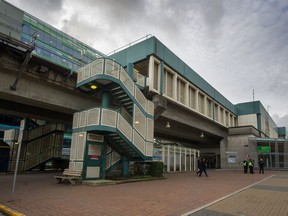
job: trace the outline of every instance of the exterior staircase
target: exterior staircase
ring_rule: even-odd
[[[18,169],[20,171],[26,171],[36,167],[52,159],[61,158],[62,153],[62,149],[64,134],[64,124],[59,124],[49,123],[44,125],[35,127],[29,130],[24,130],[23,137],[20,150],[20,155]],[[18,138],[19,130],[12,129],[5,132],[3,141],[7,143],[10,147],[10,157],[9,166],[8,170],[13,171],[15,167],[19,145],[17,144]]]
[[[90,95],[102,94],[102,106],[91,108],[74,114],[73,123],[72,145],[71,146],[72,156],[70,156],[70,165],[69,169],[83,169],[84,175],[88,173],[90,168],[88,164],[90,163],[89,157],[89,149],[94,142],[88,137],[95,136],[99,138],[93,144],[104,146],[102,152],[98,151],[97,158],[102,159],[96,169],[101,173],[105,172],[101,168],[106,164],[106,170],[111,169],[106,163],[110,164],[107,158],[104,160],[105,149],[109,147],[119,155],[119,161],[124,157],[130,161],[139,161],[152,160],[153,152],[154,130],[154,105],[152,101],[147,100],[137,85],[120,64],[108,58],[100,58],[78,70],[77,86],[80,90],[85,92]],[[104,178],[100,175],[94,175],[95,178]],[[87,179],[93,176],[88,174]],[[83,155],[78,155],[80,151]]]

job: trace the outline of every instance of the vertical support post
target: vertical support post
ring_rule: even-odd
[[[122,166],[122,174],[124,177],[128,177],[129,175],[129,161],[127,157],[125,156],[121,156]]]
[[[193,160],[194,166],[193,170],[195,171],[197,169],[196,164],[196,149],[192,150],[195,152],[193,152],[194,158],[193,156],[194,162]],[[199,154],[198,152],[198,156],[199,158]]]
[[[23,136],[24,131],[25,127],[25,119],[24,119],[22,120],[21,120],[19,133],[18,140],[18,150],[17,155],[15,168],[14,172],[13,185],[12,190],[11,197],[10,201],[13,201],[14,200],[14,196],[16,183],[17,174],[19,161],[21,149]]]
[[[185,148],[185,153],[184,151],[185,157],[185,171],[187,171],[187,155],[186,157],[187,152],[187,148]]]
[[[182,149],[183,148],[179,147],[179,154],[180,152],[179,159],[179,170],[181,173],[182,169]]]
[[[170,145],[168,145],[167,152],[167,172],[170,172]]]
[[[174,173],[176,170],[176,147],[174,144],[174,150],[173,148],[174,152],[173,151],[174,158],[174,162],[173,160],[174,164],[173,162],[174,168]]]
[[[127,72],[130,77],[133,81],[137,81],[134,76],[134,64],[132,63],[128,63],[127,66]]]
[[[102,108],[108,108],[110,105],[110,96],[108,92],[104,92],[103,94],[102,101],[102,105],[101,103]]]

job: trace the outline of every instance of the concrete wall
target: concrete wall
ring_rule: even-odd
[[[246,159],[250,158],[255,160],[256,161],[257,161],[257,145],[254,145],[250,144],[249,139],[257,137],[259,133],[255,128],[249,126],[247,127],[241,127],[233,128],[229,129],[229,134],[226,139],[223,139],[220,144],[221,162],[221,168],[228,169],[243,168],[242,162],[246,157]],[[255,166],[257,166],[256,162]]]
[[[57,119],[54,117],[58,114],[57,118],[60,119],[66,115],[65,121],[68,119],[72,125],[72,116],[74,112],[84,110],[91,107],[99,106],[101,101],[95,97],[90,96],[81,92],[73,86],[69,88],[57,84],[46,78],[41,78],[41,74],[31,73],[33,68],[31,64],[28,64],[19,81],[15,91],[11,90],[10,87],[14,83],[17,76],[19,64],[18,62],[2,52],[0,56],[0,112],[3,113],[17,115],[21,116],[21,112],[30,114],[26,117],[34,118],[43,119],[42,116],[51,119]],[[69,119],[66,117],[70,115]]]

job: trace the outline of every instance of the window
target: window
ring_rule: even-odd
[[[164,80],[164,94],[165,94],[169,97],[173,98],[173,74],[166,70],[164,70],[164,75],[165,73]]]
[[[225,124],[227,127],[230,126],[229,122],[230,118],[229,120],[229,114],[226,110],[225,113],[225,122],[226,120]]]
[[[199,92],[198,101],[198,109],[200,113],[205,114],[205,95],[204,95],[200,93]]]
[[[220,109],[220,123],[224,124],[224,110],[221,106]]]
[[[185,82],[180,79],[178,79],[177,82],[178,91],[177,92],[177,101],[178,101],[184,104],[185,102],[184,97],[185,99]]]
[[[212,106],[212,100],[211,100],[207,98],[207,110],[206,108],[208,117],[212,118],[213,117]]]
[[[190,108],[196,109],[196,89],[194,89],[194,88],[190,86],[189,89],[189,107],[192,107]]]

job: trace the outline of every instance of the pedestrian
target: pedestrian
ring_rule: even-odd
[[[260,168],[259,171],[259,175],[260,173],[264,174],[264,162],[262,158],[261,158],[259,162],[259,166]]]
[[[244,173],[247,173],[248,169],[248,162],[246,158],[243,160],[243,163]]]
[[[249,158],[248,167],[249,165],[250,174],[254,174],[254,160],[250,159]]]
[[[196,174],[199,175],[201,167],[201,157],[198,157],[197,163],[198,167]]]
[[[206,170],[206,162],[204,157],[201,162],[200,169],[199,177],[201,177],[203,171],[205,174],[207,178],[208,176]]]

